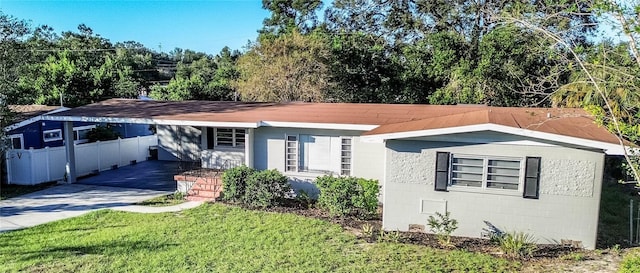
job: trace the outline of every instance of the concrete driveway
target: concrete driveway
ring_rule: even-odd
[[[24,228],[81,215],[95,210],[107,208],[115,209],[158,196],[171,193],[172,191],[127,188],[77,184],[67,184],[53,187],[40,191],[0,201],[0,232]]]
[[[97,175],[79,179],[78,184],[118,187],[144,189],[167,191],[176,191],[176,182],[172,177],[180,172],[179,162],[151,160],[153,161],[145,161],[132,165],[124,166],[114,170],[102,171]]]

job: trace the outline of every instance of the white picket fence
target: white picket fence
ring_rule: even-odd
[[[158,145],[157,135],[147,136],[82,144],[75,145],[76,173],[80,176],[99,171],[110,170],[114,165],[123,166],[131,164],[134,160],[138,162],[145,161],[149,155],[149,147]],[[17,150],[8,150],[6,161],[9,184],[33,185],[45,182],[64,179],[66,164],[66,156],[65,147],[47,148],[41,149]]]

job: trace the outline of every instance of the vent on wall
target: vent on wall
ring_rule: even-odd
[[[420,202],[420,213],[425,214],[434,214],[437,212],[443,214],[445,214],[447,210],[447,201],[443,199],[421,199]]]

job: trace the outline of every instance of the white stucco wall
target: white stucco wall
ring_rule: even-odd
[[[179,126],[157,125],[158,147],[159,145],[158,156],[158,160],[177,161],[181,160],[184,161],[200,161],[200,136],[201,132],[199,128],[188,126]]]
[[[285,172],[285,143],[284,138],[286,134],[305,134],[326,136],[345,137],[352,137],[352,176],[378,180],[381,186],[383,186],[384,172],[384,158],[385,148],[383,143],[365,143],[360,141],[360,131],[331,130],[308,129],[298,128],[283,128],[264,127],[255,129],[253,142],[254,146],[253,160],[255,169],[277,169],[290,178],[291,185],[297,189],[302,189],[313,194],[317,194],[317,189],[312,182],[316,177],[324,175],[320,173],[298,172]]]
[[[550,243],[559,242],[563,239],[581,241],[585,248],[593,249],[595,245],[604,161],[604,153],[549,145],[542,143],[537,146],[504,144],[480,144],[456,142],[418,141],[392,141],[387,142],[387,155],[384,201],[383,224],[385,229],[407,231],[410,225],[422,225],[428,232],[427,219],[436,212],[451,211],[451,217],[459,221],[459,227],[454,234],[459,236],[480,237],[486,221],[505,231],[527,232],[535,236],[539,243]],[[521,191],[513,194],[481,191],[471,192],[449,187],[448,192],[434,191],[436,151],[467,154],[516,157],[541,157],[540,199],[524,199]]]
[[[245,151],[244,147],[225,147],[219,146],[212,150],[202,150],[202,156],[201,160],[203,168],[222,169],[222,168],[226,169],[231,168],[245,164]]]

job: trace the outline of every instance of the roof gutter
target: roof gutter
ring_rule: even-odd
[[[121,123],[144,124],[166,125],[206,127],[217,127],[240,128],[255,128],[259,127],[259,124],[255,122],[224,122],[202,121],[169,120],[164,119],[142,118],[132,118],[110,117],[89,117],[67,116],[54,116],[46,115],[42,117],[43,120],[56,121],[88,122],[103,123]]]
[[[602,150],[608,155],[624,155],[625,149],[629,152],[631,148],[616,144],[556,134],[536,131],[495,124],[481,124],[477,125],[473,125],[445,128],[412,131],[361,136],[362,142],[369,142],[380,143],[387,140],[434,136],[483,131],[492,131],[526,137],[574,145],[588,148],[592,148]]]

